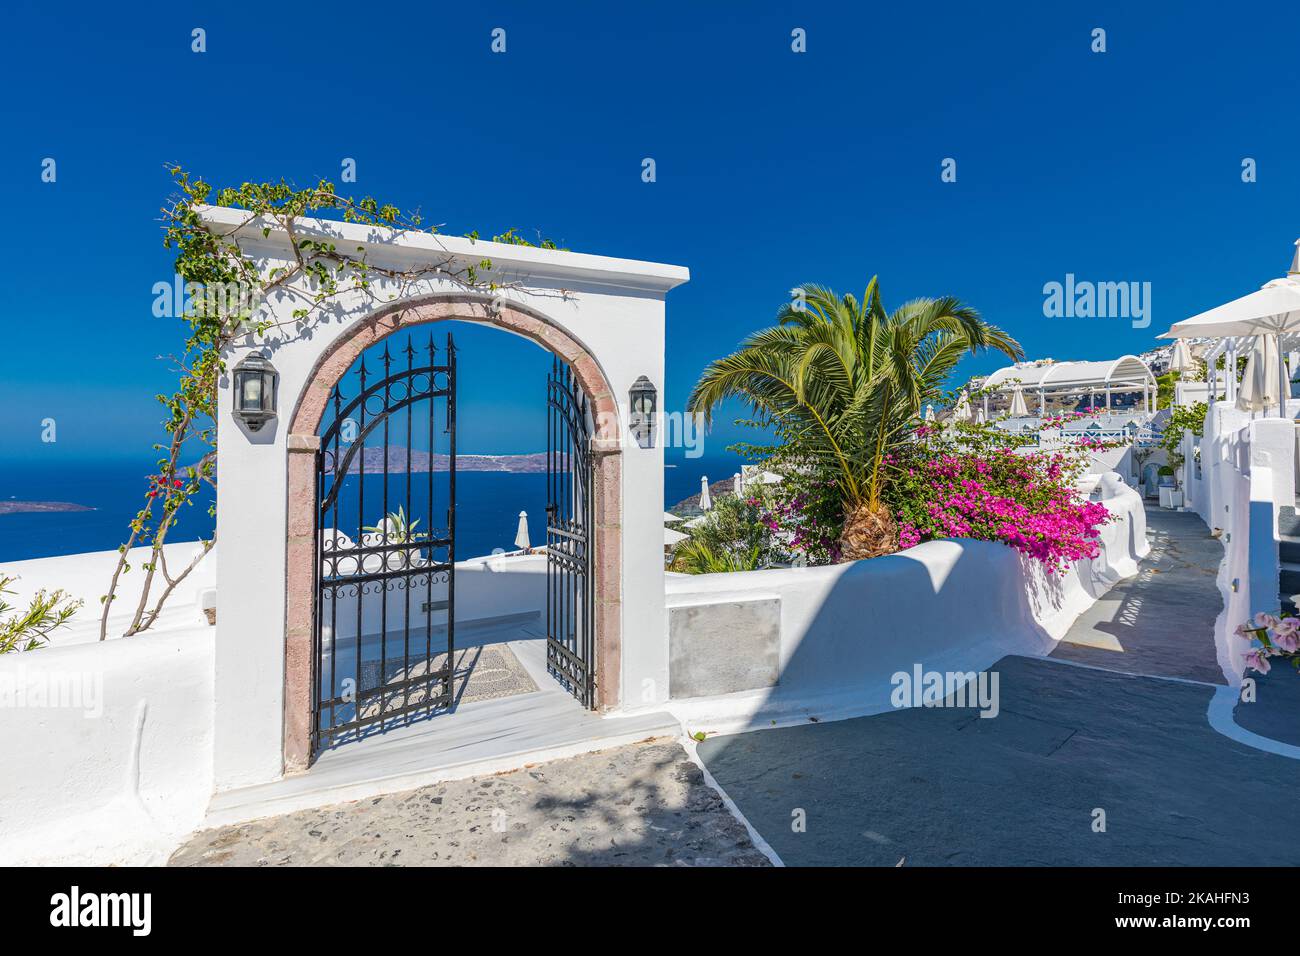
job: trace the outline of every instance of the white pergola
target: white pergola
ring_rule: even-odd
[[[983,387],[986,391],[984,403],[987,416],[989,391],[1011,391],[1018,386],[1027,392],[1037,392],[1039,399],[1039,416],[1045,415],[1048,394],[1088,394],[1090,407],[1094,407],[1097,393],[1104,394],[1105,408],[1110,410],[1112,393],[1142,392],[1144,411],[1153,412],[1157,387],[1154,375],[1142,360],[1133,355],[1126,355],[1114,360],[1052,363],[1036,366],[1010,367],[997,370],[985,380]]]
[[[1224,379],[1224,400],[1231,403],[1236,401],[1238,388],[1237,359],[1242,356],[1248,356],[1255,346],[1258,336],[1246,335],[1213,339],[1203,357],[1207,364],[1208,400],[1212,403],[1216,401],[1219,393],[1218,380],[1220,373]],[[1286,362],[1289,376],[1294,377],[1300,361],[1300,333],[1286,333],[1278,336],[1279,352]],[[1216,368],[1219,357],[1224,358],[1224,370]]]

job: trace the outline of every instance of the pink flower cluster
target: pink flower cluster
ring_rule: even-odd
[[[1075,422],[1087,418],[1101,416],[1101,411],[1095,410],[1091,411],[1075,411],[1065,412],[1041,419],[1041,426],[1045,428],[1059,428],[1068,423]]]
[[[906,548],[932,538],[964,537],[1000,541],[1044,563],[1051,572],[1065,571],[1073,562],[1098,556],[1100,527],[1112,517],[1104,505],[1079,499],[1065,473],[1065,459],[1052,454],[1018,455],[1003,448],[984,455],[943,453],[913,462],[900,482],[904,499],[900,512],[900,547]]]
[[[838,527],[821,520],[811,496],[803,492],[797,492],[787,498],[776,497],[768,502],[751,496],[747,503],[758,509],[758,520],[767,530],[780,539],[782,546],[794,554],[806,556],[812,563],[838,563],[841,556],[841,548],[838,539]],[[823,483],[817,487],[830,487]]]
[[[1238,637],[1259,644],[1246,653],[1245,660],[1246,666],[1262,674],[1267,674],[1271,669],[1270,658],[1283,658],[1291,661],[1293,665],[1300,666],[1300,618],[1288,616],[1278,618],[1263,611],[1255,614],[1251,623],[1239,625],[1234,632]]]

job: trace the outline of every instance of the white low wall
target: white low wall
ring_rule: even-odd
[[[1249,645],[1231,633],[1257,611],[1277,612],[1279,605],[1278,509],[1295,504],[1295,422],[1291,419],[1255,417],[1226,402],[1216,402],[1209,407],[1200,444],[1201,454],[1200,469],[1185,468],[1189,504],[1211,529],[1217,529],[1225,551],[1217,581],[1225,608],[1216,622],[1216,643],[1219,662],[1229,683],[1237,684],[1244,671],[1244,656]],[[1300,415],[1300,401],[1288,403],[1288,415]]]
[[[455,618],[459,625],[543,611],[546,599],[546,560],[544,554],[522,554],[477,558],[456,562]],[[427,582],[421,572],[422,564],[417,560],[412,563],[415,584],[411,587],[356,595],[356,585],[343,587],[335,601],[327,597],[322,625],[324,642],[328,648],[332,631],[337,630],[339,641],[346,644],[354,643],[358,630],[358,604],[360,600],[361,633],[366,644],[377,639],[380,633],[387,629],[390,636],[402,632],[406,622],[423,633],[426,617],[423,608],[426,602],[441,604],[448,599],[448,584],[444,579]],[[438,609],[431,612],[434,627],[446,627],[447,610]],[[394,570],[402,569],[394,562]]]
[[[84,600],[84,605],[66,626],[53,634],[52,644],[59,646],[98,641],[102,597],[106,592],[120,554],[116,551],[101,551],[4,563],[0,565],[0,572],[19,578],[11,587],[15,594],[5,598],[12,606],[25,608],[37,590],[63,590],[70,598]],[[192,628],[206,622],[199,604],[201,593],[215,586],[215,547],[176,588],[167,601],[153,632]],[[132,548],[127,555],[131,570],[121,576],[107,632],[109,638],[121,637],[139,601],[145,577],[142,565],[150,558],[150,548]],[[199,542],[179,542],[165,546],[164,554],[173,577],[189,565],[201,551]],[[151,590],[155,604],[164,584],[158,575]]]
[[[155,627],[143,635],[121,637],[139,600],[149,549],[139,547],[127,555],[133,569],[122,578],[104,643],[99,641],[101,601],[119,556],[115,550],[5,563],[0,571],[19,577],[8,603],[22,610],[37,591],[62,589],[85,606],[39,650],[0,655],[0,863],[65,863],[90,864],[159,862],[203,818],[212,790],[214,628],[209,626],[200,608],[200,593],[212,586],[215,564],[210,554],[174,591]],[[201,552],[199,543],[168,544],[164,553],[174,574]]]
[[[0,656],[0,864],[162,863],[180,839],[201,823],[214,790],[213,757],[215,635],[199,608],[199,593],[212,585],[213,555],[174,593],[158,629],[128,638],[119,637],[139,596],[141,549],[130,556],[134,565],[111,619],[108,641],[98,642],[99,603],[118,553],[102,552],[10,563],[0,570],[22,576],[10,603],[22,607],[36,590],[62,588],[87,604],[47,648]],[[539,612],[545,607],[545,555],[504,555],[457,563],[457,621],[464,622]],[[168,559],[178,568],[197,552],[194,544],[168,545]]]
[[[670,575],[667,585],[668,608],[750,600],[774,595],[780,598],[779,684],[773,688],[671,702],[669,706],[693,729],[727,730],[799,719],[810,713],[829,718],[889,710],[893,674],[921,664],[924,670],[963,672],[985,669],[1006,654],[1046,655],[1083,610],[1120,579],[1136,573],[1138,560],[1149,552],[1142,500],[1117,474],[1107,474],[1098,482],[1098,497],[1116,517],[1103,528],[1100,557],[1076,563],[1066,574],[1049,574],[1041,564],[999,543],[969,540],[931,541],[894,555],[844,565],[695,576]]]
[[[67,863],[90,864],[159,862],[178,840],[200,823],[212,791],[213,687],[213,628],[189,630],[0,655],[0,864]]]

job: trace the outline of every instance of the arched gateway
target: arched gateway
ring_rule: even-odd
[[[547,637],[549,668],[582,704],[606,711],[618,707],[621,639],[619,604],[622,546],[616,489],[620,484],[619,411],[609,384],[592,356],[566,332],[525,309],[478,297],[454,296],[382,310],[340,335],[319,359],[289,421],[289,527],[311,529],[289,537],[286,582],[288,605],[285,687],[284,754],[287,769],[301,769],[329,738],[450,702],[454,623],[454,510],[423,558],[395,537],[356,542],[331,534],[330,512],[338,513],[338,488],[331,475],[359,470],[355,458],[362,442],[340,443],[340,425],[355,421],[359,438],[390,424],[391,416],[421,405],[432,431],[439,398],[451,441],[450,493],[454,495],[455,347],[449,336],[440,356],[431,339],[428,354],[399,361],[344,404],[336,387],[363,352],[402,330],[441,320],[480,321],[523,336],[552,352],[556,360],[546,396],[549,412]],[[366,614],[366,594],[379,595],[387,588],[403,596],[393,619],[409,637],[412,606],[416,606],[416,657],[403,646],[399,677],[369,686],[361,677],[360,647],[346,668],[336,666],[342,647],[329,647],[330,617]],[[393,603],[384,596],[370,602],[372,613],[385,613]],[[379,662],[381,676],[392,659],[384,648]],[[346,691],[339,686],[351,677],[354,660],[357,678]],[[444,610],[445,621],[433,626],[433,613]],[[450,607],[436,607],[435,590]],[[359,645],[363,635],[359,626],[352,635]],[[418,589],[425,588],[428,600],[418,601]],[[441,646],[427,640],[435,631]]]
[[[377,278],[369,289],[336,296],[306,327],[293,316],[311,290],[287,290],[268,306],[273,332],[243,343],[226,356],[228,369],[255,353],[278,375],[279,414],[260,428],[249,429],[235,414],[231,380],[221,383],[220,413],[214,780],[217,791],[263,783],[310,766],[314,731],[338,726],[320,718],[338,689],[321,667],[343,656],[324,658],[322,609],[332,597],[326,579],[389,575],[426,588],[445,571],[451,593],[404,605],[425,617],[415,666],[404,645],[399,666],[381,655],[377,681],[408,692],[422,678],[430,700],[443,692],[438,654],[423,644],[433,609],[444,610],[442,640],[454,633],[456,614],[438,603],[455,599],[451,528],[430,528],[417,549],[390,533],[365,541],[330,526],[325,510],[336,477],[367,466],[347,463],[337,439],[336,386],[366,349],[388,343],[395,360],[370,383],[391,379],[365,417],[379,432],[374,411],[406,415],[413,403],[427,401],[419,415],[445,415],[455,382],[441,322],[451,319],[488,325],[527,338],[553,354],[555,365],[549,392],[552,458],[546,550],[550,573],[544,612],[549,671],[582,704],[604,712],[654,706],[668,698],[668,666],[663,567],[663,450],[653,442],[647,448],[627,434],[627,397],[636,382],[663,383],[664,295],[689,277],[680,267],[300,219],[297,234],[357,244],[380,275],[385,263],[408,273],[415,258],[443,264],[492,262],[493,296],[468,292],[431,269],[428,281],[398,286]],[[212,208],[204,216],[271,261],[292,256],[289,236],[245,221],[238,211]],[[407,355],[408,341],[428,343],[432,333],[436,357]],[[426,376],[406,373],[408,364],[437,370]],[[341,722],[366,716],[356,707]],[[322,543],[322,530],[331,538],[332,553]]]

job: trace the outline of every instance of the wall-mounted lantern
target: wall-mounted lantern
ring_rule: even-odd
[[[654,425],[657,402],[657,392],[655,387],[647,377],[643,375],[634,382],[629,392],[630,409],[629,427],[640,448],[651,448],[654,444]]]
[[[250,431],[258,431],[268,421],[276,416],[278,374],[269,361],[257,354],[250,354],[238,363],[233,370],[234,400],[234,410],[236,417],[243,421]]]

